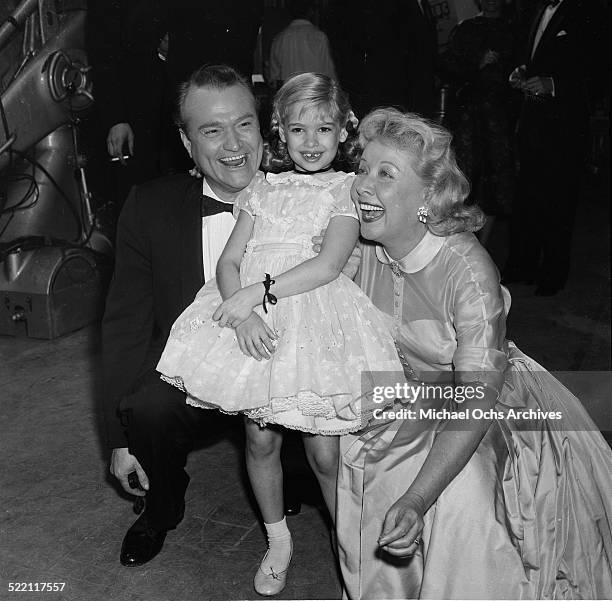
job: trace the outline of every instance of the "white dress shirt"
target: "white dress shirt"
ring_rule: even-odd
[[[217,262],[233,229],[236,221],[231,212],[222,212],[214,215],[208,216],[202,218],[202,257],[205,282],[215,277]],[[225,204],[234,205],[221,199],[213,192],[204,176],[202,179],[202,190],[203,194]]]

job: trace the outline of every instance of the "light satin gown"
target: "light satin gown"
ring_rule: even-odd
[[[470,232],[440,238],[427,233],[418,246],[399,262],[392,262],[381,247],[366,246],[361,269],[361,286],[379,309],[386,313],[398,347],[419,378],[438,381],[476,378],[500,392],[496,409],[560,411],[562,420],[496,419],[471,459],[425,514],[421,545],[413,558],[397,559],[379,550],[377,544],[387,509],[408,489],[431,448],[439,422],[426,419],[376,420],[360,432],[342,437],[338,492],[337,526],[340,560],[347,596],[357,599],[495,599],[612,598],[612,452],[579,401],[554,377],[505,338],[505,323],[510,304],[509,292],[499,284],[499,274],[488,254]],[[431,400],[413,405],[419,407],[450,407],[449,401]]]

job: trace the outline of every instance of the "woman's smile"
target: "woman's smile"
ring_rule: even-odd
[[[384,216],[385,210],[382,206],[364,202],[359,201],[359,207],[362,219],[363,222],[370,223],[376,221],[380,219]]]

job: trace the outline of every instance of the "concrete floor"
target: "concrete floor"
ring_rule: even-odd
[[[123,534],[135,518],[129,499],[117,490],[107,473],[107,459],[100,442],[99,379],[99,333],[95,325],[53,341],[0,337],[0,397],[1,451],[5,462],[1,472],[0,599],[45,599],[147,601],[256,598],[251,581],[265,548],[265,540],[245,482],[242,465],[241,432],[237,422],[214,424],[202,447],[191,455],[188,468],[192,478],[188,491],[186,516],[179,528],[169,534],[162,553],[144,568],[125,569],[117,562]],[[512,286],[513,305],[507,333],[521,349],[567,381],[602,428],[612,430],[610,423],[610,291],[608,194],[587,193],[580,205],[571,278],[567,290],[552,298],[534,298],[532,287]],[[284,599],[339,599],[341,591],[325,522],[315,505],[306,505],[300,515],[288,519],[296,540],[294,558]],[[62,593],[8,593],[8,582],[65,582]],[[490,247],[494,258],[502,263],[506,241],[505,224],[497,223]],[[607,371],[605,380],[587,372],[594,370]]]

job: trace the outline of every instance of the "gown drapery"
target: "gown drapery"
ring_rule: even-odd
[[[381,247],[366,246],[361,264],[361,286],[377,306],[386,313],[400,351],[419,377],[427,381],[449,381],[461,373],[467,382],[471,376],[501,392],[495,410],[558,412],[562,419],[496,419],[468,463],[425,514],[421,546],[412,558],[399,559],[378,551],[377,544],[387,510],[410,487],[429,451],[441,422],[429,419],[377,419],[361,432],[341,437],[341,461],[338,485],[337,523],[340,563],[348,597],[371,599],[495,599],[612,598],[612,452],[577,398],[554,377],[505,338],[505,322],[511,301],[490,258],[471,233],[440,237],[427,234],[416,248],[399,262],[392,262]],[[458,408],[450,401],[429,399],[417,405],[424,408]]]

